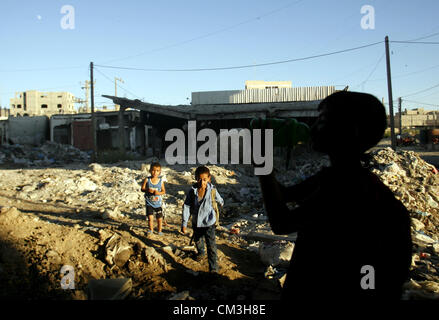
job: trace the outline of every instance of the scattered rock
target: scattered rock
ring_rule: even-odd
[[[67,163],[85,161],[89,161],[90,157],[87,153],[80,150],[71,145],[60,144],[48,141],[39,147],[16,144],[10,145],[6,144],[0,145],[0,158],[3,163],[13,163],[22,165],[26,167],[31,166],[43,166],[52,165],[58,163]]]
[[[102,216],[105,219],[112,219],[116,220],[120,219],[124,217],[124,215],[120,213],[120,211],[118,207],[113,208],[115,209],[106,209]]]
[[[130,244],[123,238],[116,234],[114,234],[107,243],[106,248],[106,256],[105,260],[111,265],[115,264],[120,268],[124,266],[134,252]]]
[[[159,254],[154,248],[150,247],[145,247],[143,251],[143,255],[145,259],[146,262],[150,264],[158,264],[161,266],[165,267],[166,265],[166,263],[162,255]]]
[[[89,165],[89,168],[95,173],[99,173],[97,174],[103,173],[101,172],[105,169],[99,164],[97,163],[93,163]]]
[[[278,241],[268,244],[263,244],[259,246],[259,253],[261,260],[265,265],[270,266],[277,266],[288,267],[294,248],[294,244],[288,241]]]
[[[425,227],[425,225],[419,220],[415,218],[413,218],[411,219],[412,225],[415,229],[416,231],[423,230]]]

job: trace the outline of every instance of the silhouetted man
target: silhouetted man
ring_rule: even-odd
[[[399,299],[401,295],[401,286],[407,278],[411,262],[412,248],[409,213],[402,203],[396,199],[391,191],[372,173],[361,165],[361,156],[380,141],[386,127],[386,116],[384,106],[374,97],[368,94],[354,92],[340,91],[329,96],[319,104],[319,117],[311,129],[311,141],[315,150],[329,155],[331,166],[323,169],[315,175],[296,185],[289,187],[284,187],[277,182],[273,174],[259,177],[265,206],[273,232],[277,234],[287,234],[298,231],[298,236],[285,283],[283,289],[282,298],[326,300],[331,299],[355,299],[370,298]],[[293,202],[299,205],[296,209],[289,210],[286,203]]]

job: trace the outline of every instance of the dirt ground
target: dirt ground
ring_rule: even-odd
[[[186,165],[168,166],[162,162],[162,170],[167,175],[166,220],[163,237],[156,234],[148,236],[143,196],[140,190],[140,184],[148,173],[143,167],[146,162],[123,162],[112,165],[90,165],[84,162],[56,163],[46,166],[24,166],[20,163],[2,163],[0,171],[0,298],[34,300],[84,300],[88,298],[87,284],[93,279],[131,278],[132,289],[126,300],[160,300],[177,298],[192,300],[260,300],[279,299],[281,290],[278,272],[267,276],[267,265],[262,262],[258,250],[260,243],[247,235],[255,231],[270,235],[270,229],[266,219],[261,219],[263,208],[258,182],[251,168],[243,166],[211,166],[215,184],[225,201],[217,236],[218,256],[220,271],[216,277],[208,273],[207,258],[199,262],[193,259],[194,248],[189,245],[191,236],[180,233],[182,207],[185,191],[193,182],[194,166]],[[277,171],[279,180],[283,183],[290,184],[312,174],[329,162],[318,155],[307,154],[304,158],[294,157],[294,164],[289,171]],[[120,237],[130,245],[129,259],[119,266],[108,261],[108,245],[113,236]],[[418,146],[401,148],[416,151],[423,159],[439,168],[439,151],[428,151]],[[67,265],[73,267],[75,289],[62,289],[66,274],[61,273],[61,268]],[[377,148],[390,147],[390,139],[383,139]],[[284,167],[284,162],[275,162],[274,168]],[[238,227],[238,232],[231,232],[234,227]]]
[[[147,224],[142,205],[129,204],[122,208],[123,216],[116,219],[103,218],[103,210],[97,210],[90,206],[90,202],[74,194],[70,198],[60,194],[58,189],[47,183],[48,176],[60,180],[55,186],[59,187],[66,176],[81,176],[86,172],[93,176],[83,165],[84,171],[68,168],[34,168],[22,169],[12,168],[0,170],[1,183],[0,190],[0,267],[0,297],[11,299],[87,299],[87,283],[92,279],[128,278],[132,279],[132,292],[126,299],[169,299],[173,294],[187,291],[186,299],[208,300],[217,299],[278,299],[281,288],[277,280],[264,277],[265,267],[257,252],[248,250],[249,241],[222,228],[217,234],[218,255],[220,274],[215,276],[208,274],[207,257],[199,263],[193,259],[193,248],[189,247],[190,235],[180,234],[181,218],[181,207],[175,206],[175,214],[167,214],[163,236],[146,234]],[[134,248],[130,258],[122,267],[106,262],[106,248],[109,236],[115,234],[120,235]],[[74,269],[74,290],[61,288],[61,267],[70,264]],[[167,188],[169,193],[177,194],[173,178],[181,172],[172,170]],[[145,256],[144,248],[152,248],[158,258],[152,259]],[[38,196],[32,196],[33,189],[46,191]],[[87,192],[82,192],[82,196],[87,196]],[[228,219],[221,221],[226,224]]]

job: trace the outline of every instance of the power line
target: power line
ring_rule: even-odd
[[[398,43],[415,44],[439,44],[439,42],[426,42],[410,41],[396,41],[394,40],[389,42],[394,43]]]
[[[135,97],[139,99],[141,99],[141,98],[128,90],[118,84],[116,84],[117,86],[118,87]],[[96,65],[93,67],[95,67],[94,69],[100,73],[102,75],[108,80],[112,83],[113,83],[113,79],[112,81],[110,78],[97,68],[96,69]]]
[[[376,64],[366,79],[367,80],[365,80],[353,88],[359,87],[357,86],[363,85],[367,82],[376,70],[378,67],[380,63],[385,56],[385,54],[384,52],[378,60]]]
[[[426,89],[421,90],[414,93],[413,93],[406,95],[402,96],[402,98],[411,96],[419,94],[430,90],[435,88],[439,87],[439,84],[437,84],[433,86]]]
[[[437,107],[439,107],[439,104],[433,104],[427,103],[416,101],[404,99],[404,101],[411,102],[411,103],[415,103],[425,105]]]
[[[260,20],[264,17],[268,16],[280,11],[306,0],[297,0],[299,1],[294,1],[286,5],[273,10],[263,14],[246,20],[230,26],[211,32],[189,39],[172,44],[147,51],[145,51],[135,55],[109,60],[103,63],[108,63],[116,61],[125,60],[145,55],[151,53],[171,48],[186,44],[191,42],[209,37],[229,30],[236,28],[240,26],[251,22],[255,20]]]
[[[382,43],[383,41],[373,43],[357,47],[345,49],[337,51],[316,55],[306,57],[284,60],[272,62],[258,64],[235,66],[224,67],[202,68],[180,69],[153,69],[147,68],[125,67],[118,66],[96,65],[97,66],[103,68],[122,69],[127,70],[140,71],[163,72],[189,72],[208,71],[212,71],[227,70],[248,68],[257,67],[287,63],[307,60],[324,57],[347,52],[362,49],[376,45]]]
[[[76,69],[83,68],[86,66],[74,66],[70,67],[56,67],[42,68],[24,69],[10,69],[0,70],[0,72],[25,72],[44,71],[54,71],[61,70]]]
[[[391,77],[393,78],[393,79],[405,77],[417,74],[431,70],[439,67],[439,65],[435,65],[433,66],[416,71],[412,72],[399,74]],[[377,79],[373,79],[369,81],[374,81],[383,80],[387,78],[379,78]]]
[[[425,36],[420,37],[415,39],[409,40],[407,41],[417,41],[426,39],[434,36],[439,35],[439,32],[438,32]]]

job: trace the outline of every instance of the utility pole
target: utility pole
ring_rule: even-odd
[[[85,85],[82,87],[81,88],[86,90],[86,94],[85,105],[86,103],[85,107],[86,107],[85,113],[88,113],[89,111],[89,96],[90,82],[91,81],[87,80],[85,81]]]
[[[93,68],[93,62],[90,62],[90,74],[91,94],[91,110],[92,130],[92,139],[93,149],[92,158],[92,162],[95,162],[97,153],[96,150],[96,126],[94,108],[94,89]]]
[[[399,134],[402,135],[402,99],[400,96],[398,99],[399,122]]]
[[[390,60],[389,49],[389,44],[388,35],[387,37],[386,35],[385,40],[386,57],[387,73],[388,93],[389,105],[390,125],[391,127],[391,146],[394,151],[396,147],[395,130],[394,122],[393,105],[392,87],[391,78]]]
[[[124,81],[120,78],[115,77],[114,79],[115,83],[115,95],[117,98],[117,81],[121,81],[119,82],[124,83]],[[120,106],[116,104],[115,105],[115,110],[118,111]]]

